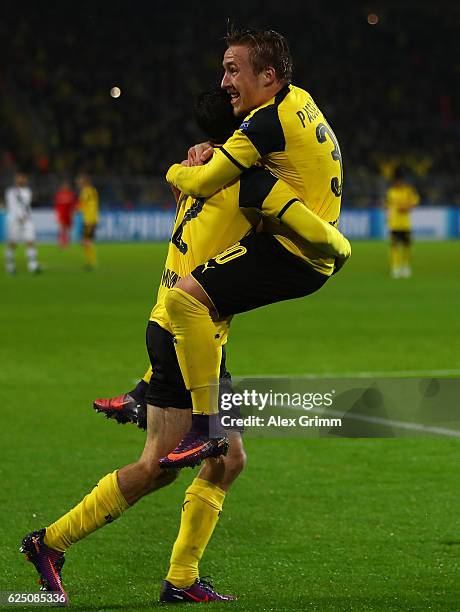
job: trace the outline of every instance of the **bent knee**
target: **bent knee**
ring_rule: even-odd
[[[162,469],[159,475],[155,479],[155,484],[158,485],[154,488],[159,488],[170,484],[178,477],[179,473],[179,469]]]
[[[144,487],[146,491],[153,491],[168,485],[172,483],[177,478],[179,471],[174,469],[168,470],[160,468],[158,464],[140,460],[138,463],[138,474],[143,483]]]

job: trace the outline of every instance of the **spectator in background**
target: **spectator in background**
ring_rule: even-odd
[[[77,196],[71,188],[69,180],[63,180],[58,190],[55,195],[54,204],[57,222],[59,226],[59,235],[58,240],[61,248],[65,248],[69,242],[73,216],[77,203]]]
[[[411,223],[410,212],[413,207],[419,204],[420,196],[414,187],[404,180],[404,168],[400,166],[395,169],[393,181],[386,194],[385,203],[388,213],[387,220],[390,233],[390,257],[391,273],[394,278],[409,278],[411,275]]]
[[[77,178],[77,183],[79,190],[79,195],[78,208],[82,215],[83,219],[83,243],[85,266],[86,270],[93,270],[96,266],[97,261],[96,256],[96,252],[94,243],[97,225],[99,218],[99,198],[98,193],[87,173],[81,173]]]
[[[40,267],[37,256],[37,250],[35,244],[35,229],[33,224],[31,212],[32,192],[28,184],[28,178],[26,174],[18,171],[15,175],[15,184],[7,188],[5,193],[7,233],[7,243],[5,249],[5,256],[6,270],[8,274],[15,274],[16,270],[15,252],[17,243],[24,240],[26,247],[26,254],[28,262],[28,270],[32,273],[36,273],[40,272]]]

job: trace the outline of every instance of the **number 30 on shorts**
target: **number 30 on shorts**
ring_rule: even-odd
[[[247,248],[242,245],[238,242],[233,245],[214,258],[214,261],[218,264],[224,264],[229,262],[247,253]]]

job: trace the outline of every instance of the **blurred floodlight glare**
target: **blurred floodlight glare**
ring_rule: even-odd
[[[374,25],[378,24],[379,20],[378,14],[372,13],[367,16],[367,20],[368,24],[373,25]]]
[[[120,97],[121,93],[121,91],[119,87],[116,86],[111,88],[110,93],[111,97],[116,98]]]

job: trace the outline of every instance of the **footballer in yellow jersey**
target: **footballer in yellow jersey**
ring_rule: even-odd
[[[390,257],[391,273],[394,278],[406,278],[411,276],[411,218],[410,214],[412,209],[420,203],[420,196],[415,188],[404,180],[404,169],[400,167],[395,170],[394,179],[392,184],[387,191],[385,198],[385,205],[387,209],[387,222],[391,240],[390,251]]]
[[[76,181],[80,191],[79,194],[78,208],[82,214],[83,222],[83,244],[85,264],[87,269],[93,269],[96,264],[96,253],[94,244],[96,229],[99,219],[99,195],[90,178],[85,172],[78,176]]]
[[[92,185],[88,176],[86,175],[80,175],[77,180],[77,182],[80,188],[78,207],[82,215],[84,226],[93,230],[97,226],[99,219],[99,197],[96,188]]]

